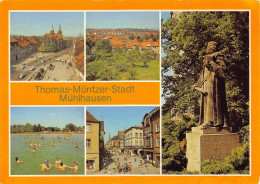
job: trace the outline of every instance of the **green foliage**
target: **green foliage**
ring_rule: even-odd
[[[249,142],[249,125],[248,125],[246,126],[245,126],[239,130],[241,131],[237,132],[239,133],[240,141],[240,143],[244,143]]]
[[[206,48],[208,42],[213,40],[219,43],[219,51],[223,53],[225,57],[225,62],[227,66],[226,77],[226,85],[228,109],[231,122],[234,131],[238,131],[242,127],[249,123],[249,47],[249,12],[183,12],[178,15],[168,19],[164,22],[162,19],[162,46],[166,56],[162,58],[162,81],[163,95],[166,99],[166,102],[163,106],[163,115],[173,109],[178,109],[177,114],[185,113],[189,107],[193,107],[196,112],[199,107],[200,94],[191,89],[198,79],[202,69],[202,63]],[[173,75],[168,75],[171,70]]]
[[[45,46],[45,44],[41,44],[39,48],[38,46],[38,51],[43,52],[54,52],[58,51],[58,50],[57,46],[55,42],[52,42],[49,47]]]
[[[232,151],[231,156],[227,157],[224,162],[213,160],[207,160],[203,161],[201,165],[202,167],[202,174],[248,174],[249,172],[249,143],[247,142]]]
[[[22,133],[39,132],[45,131],[50,132],[60,132],[61,130],[61,128],[57,127],[45,127],[39,124],[36,125],[36,124],[33,125],[29,123],[24,124],[26,125],[11,125],[11,133]],[[66,131],[70,130],[75,132],[79,131],[83,131],[83,128],[81,126],[77,127],[77,126],[71,123],[65,126],[62,131]]]
[[[232,164],[226,162],[222,162],[213,160],[206,160],[204,161],[203,161],[201,165],[202,167],[202,172],[200,173],[205,174],[228,174],[234,169]]]
[[[149,51],[145,50],[142,55],[141,58],[143,59],[141,61],[143,62],[143,66],[145,67],[149,66],[147,64],[153,59],[153,55],[151,51]]]
[[[198,125],[198,122],[194,122],[198,118],[191,118],[187,116],[185,116],[185,118],[181,120],[172,120],[171,114],[169,113],[168,113],[163,116],[162,123],[162,136],[163,134],[162,143],[162,168],[164,173],[178,172],[182,172],[186,167],[187,163],[186,154],[186,133],[192,130],[191,129],[191,128]]]
[[[129,37],[130,40],[134,40],[134,34],[130,34]]]
[[[125,50],[120,48],[116,48],[110,53],[105,52],[107,51],[101,50],[97,51],[97,50],[93,53],[94,61],[87,63],[86,72],[87,76],[87,80],[133,80],[141,79],[145,80],[151,80],[158,76],[154,76],[159,72],[159,64],[158,66],[159,59],[158,54],[153,51],[147,51],[141,52],[138,50],[132,49],[134,50]],[[149,75],[143,70],[139,70],[144,66],[147,67],[149,73],[149,68],[152,76],[148,78],[145,77]],[[152,65],[148,64],[152,61]],[[156,65],[153,63],[157,63]],[[144,72],[144,74],[141,73]]]
[[[154,42],[158,41],[159,37],[156,35],[152,35],[151,38],[152,38]]]
[[[245,170],[249,170],[249,145],[248,141],[233,151],[232,152],[231,156],[226,159],[226,162],[232,164],[235,170],[240,171]]]
[[[111,53],[112,49],[112,45],[108,39],[102,39],[98,40],[95,44],[95,52],[103,51],[105,53]]]

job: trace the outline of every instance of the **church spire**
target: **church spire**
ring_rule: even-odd
[[[54,34],[54,32],[53,23],[50,31],[50,34]]]
[[[59,27],[58,34],[62,34],[62,32],[60,24],[59,23]]]

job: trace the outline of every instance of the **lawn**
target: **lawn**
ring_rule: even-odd
[[[132,68],[136,73],[134,81],[135,80],[160,80],[160,73],[159,60],[152,60],[148,63],[148,67],[139,66],[135,66]],[[129,73],[130,72],[120,72],[120,80],[129,80],[131,77]]]

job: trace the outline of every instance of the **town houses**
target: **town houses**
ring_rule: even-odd
[[[156,107],[150,112],[144,114],[143,121],[139,123],[143,126],[133,126],[121,131],[118,131],[118,134],[109,139],[105,145],[106,150],[114,153],[115,154],[121,154],[131,156],[129,157],[135,156],[143,158],[150,162],[155,162],[160,163],[160,107]]]
[[[103,168],[104,156],[105,152],[104,147],[104,137],[105,133],[104,128],[104,121],[101,121],[97,120],[87,109],[86,114],[86,157],[87,173],[94,173],[99,171]]]
[[[72,63],[73,67],[75,70],[76,75],[82,79],[84,79],[84,39],[82,38],[80,39],[74,41],[72,52],[71,50],[70,55],[70,62]]]
[[[87,37],[92,37],[95,42],[100,39],[108,39],[112,45],[112,49],[114,49],[118,48],[130,50],[134,49],[138,49],[140,51],[151,50],[156,52],[159,53],[159,31],[157,30],[135,29],[88,29],[86,35],[87,33]]]
[[[22,36],[16,38],[14,37],[10,37],[10,57],[11,63],[15,63],[22,59],[30,57],[33,53],[37,52],[37,49],[40,45],[40,43],[36,37]]]

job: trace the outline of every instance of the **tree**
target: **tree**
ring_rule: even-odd
[[[203,59],[207,43],[213,40],[219,43],[220,46],[218,50],[224,54],[227,67],[226,84],[227,98],[229,115],[232,120],[234,130],[236,131],[249,123],[249,90],[249,12],[181,12],[178,16],[174,16],[162,23],[162,46],[166,56],[162,58],[162,79],[163,95],[166,99],[166,103],[163,106],[163,113],[167,113],[173,108],[178,109],[178,113],[185,113],[189,107],[194,107],[195,112],[199,107],[199,93],[192,91],[191,86],[195,84],[198,79],[201,72]],[[172,75],[166,75],[172,70]]]
[[[130,34],[129,37],[130,40],[134,40],[134,34]]]
[[[108,39],[101,39],[97,41],[95,45],[95,52],[103,51],[105,53],[111,53],[112,49],[112,45]]]
[[[162,136],[163,134],[162,141],[162,168],[164,173],[179,172],[183,171],[186,167],[187,166],[186,149],[186,133],[191,130],[191,128],[198,125],[198,118],[192,118],[186,115],[182,116],[182,118],[178,120],[173,120],[170,113],[168,113],[163,116],[162,121]]]
[[[146,50],[142,53],[141,57],[142,59],[141,60],[143,64],[144,67],[147,67],[149,62],[153,59],[153,57],[152,52]]]
[[[72,131],[75,131],[77,129],[76,125],[75,125],[72,123],[68,124],[65,126],[65,131],[70,131],[68,130]]]

